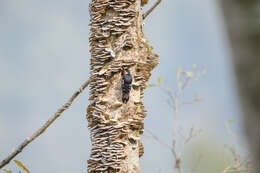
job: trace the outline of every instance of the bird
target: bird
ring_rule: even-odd
[[[122,78],[122,85],[121,83],[122,91],[122,101],[123,103],[127,103],[129,99],[129,95],[131,88],[132,81],[132,77],[130,72],[129,69],[123,69]]]

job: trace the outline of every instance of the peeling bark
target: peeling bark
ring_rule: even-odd
[[[91,19],[90,23],[91,29],[90,42],[91,64],[91,70],[90,97],[91,103],[87,109],[87,115],[88,125],[91,132],[91,138],[92,146],[90,158],[88,161],[88,173],[109,173],[113,172],[130,173],[140,173],[139,159],[143,152],[143,147],[141,143],[140,136],[143,132],[143,120],[146,116],[146,112],[142,100],[145,83],[149,78],[151,74],[151,70],[158,64],[158,56],[152,52],[152,48],[148,43],[144,36],[142,29],[143,20],[141,8],[141,0],[92,0],[90,4],[90,11]],[[128,69],[132,75],[133,80],[128,102],[122,103],[122,86],[121,88],[122,76],[121,74],[123,69]]]

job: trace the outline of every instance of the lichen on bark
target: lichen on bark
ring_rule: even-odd
[[[143,132],[143,121],[146,115],[146,111],[142,99],[146,81],[148,80],[151,74],[151,70],[158,64],[158,56],[152,52],[147,40],[145,39],[142,28],[143,22],[141,4],[141,0],[92,0],[90,4],[90,14],[91,18],[90,25],[90,39],[91,67],[90,100],[91,102],[87,109],[87,116],[88,124],[91,134],[91,138],[92,146],[90,158],[88,161],[88,173],[107,172],[137,173],[141,172],[139,164],[139,158],[143,153],[143,147],[141,143],[140,136]],[[122,102],[121,74],[122,70],[126,68],[130,70],[133,79],[132,88],[129,94],[129,99],[127,103]]]

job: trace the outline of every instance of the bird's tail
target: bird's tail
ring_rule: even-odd
[[[123,103],[127,103],[129,99],[129,94],[124,94],[123,92],[122,99]]]

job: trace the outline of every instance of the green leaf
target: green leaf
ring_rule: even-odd
[[[158,83],[162,83],[160,82],[164,79],[162,77],[158,77],[157,80]]]
[[[235,120],[227,120],[227,124],[228,122],[230,124],[235,122]]]
[[[194,74],[194,72],[192,71],[188,71],[184,73],[189,77],[192,77]]]
[[[203,75],[207,73],[207,68],[204,66],[202,73]]]
[[[180,88],[182,86],[182,82],[178,81],[178,87]]]
[[[181,67],[177,66],[175,66],[174,69],[177,70],[181,69]]]
[[[4,169],[2,170],[6,172],[4,173],[13,173],[11,172],[13,171]]]
[[[30,173],[30,171],[22,164],[23,163],[17,160],[14,160],[15,163],[21,168],[28,173]]]
[[[193,64],[192,67],[195,69],[197,66],[197,64]]]

